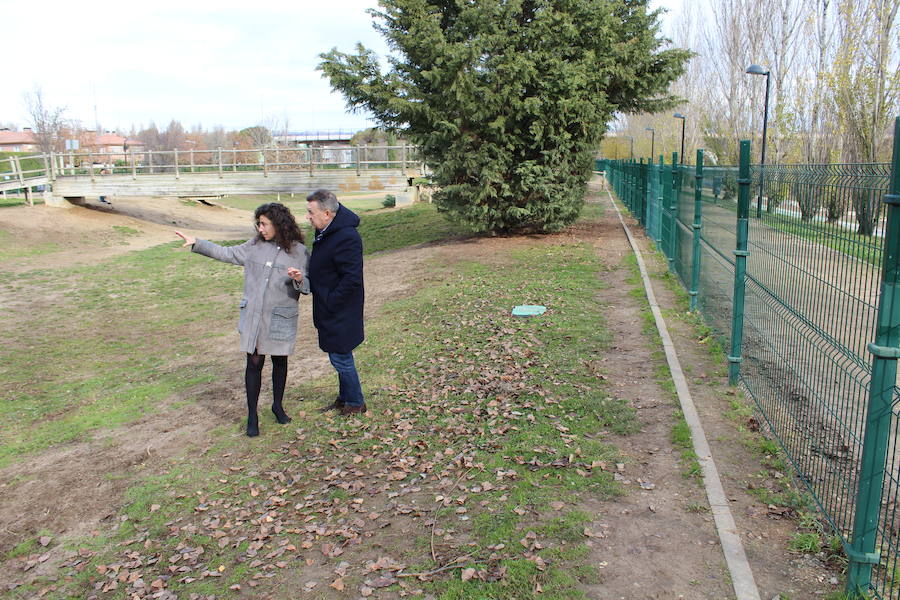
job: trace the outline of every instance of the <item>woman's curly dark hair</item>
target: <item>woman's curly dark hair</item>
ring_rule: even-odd
[[[298,226],[294,217],[288,208],[280,203],[266,203],[256,208],[254,215],[254,221],[257,228],[256,241],[264,241],[264,238],[258,232],[259,220],[261,216],[265,215],[272,223],[275,227],[276,233],[273,241],[278,245],[288,251],[291,251],[294,243],[297,242],[304,244],[304,235]]]

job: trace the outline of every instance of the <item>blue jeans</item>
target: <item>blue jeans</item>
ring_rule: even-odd
[[[345,405],[352,406],[358,406],[364,404],[364,399],[352,352],[348,353],[335,353],[329,352],[328,355],[331,363],[337,372],[339,380],[339,397],[343,400]]]

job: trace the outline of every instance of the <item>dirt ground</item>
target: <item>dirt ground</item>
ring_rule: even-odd
[[[176,419],[165,407],[124,427],[96,432],[89,441],[65,445],[31,456],[0,471],[0,553],[8,551],[24,538],[44,528],[66,536],[78,537],[100,528],[121,508],[123,492],[134,483],[132,477],[121,475],[149,473],[165,468],[169,458],[182,454],[187,448],[208,448],[214,441],[208,431],[221,424],[234,424],[233,435],[241,436],[245,412],[242,371],[236,367],[229,378],[209,385],[199,398],[193,397],[201,410],[187,420],[181,411]],[[19,206],[0,210],[0,229],[13,232],[18,237],[72,248],[4,264],[3,270],[11,272],[48,268],[63,270],[67,267],[96,262],[119,254],[176,240],[174,228],[194,236],[219,240],[247,238],[252,232],[251,217],[247,211],[184,202],[176,198],[131,198],[118,200],[114,207],[89,202],[86,206],[63,208]],[[434,249],[426,248],[369,258],[366,262],[367,314],[375,314],[386,300],[405,295],[416,282],[415,270],[433,255]],[[325,354],[318,349],[309,302],[301,302],[297,346],[289,364],[289,382],[302,375],[317,377],[332,371]],[[207,349],[210,360],[240,362],[236,333],[233,343]],[[128,227],[139,232],[128,239],[128,244],[97,245],[97,239],[108,234],[112,227]],[[13,299],[0,298],[8,308],[13,305]],[[178,404],[181,398],[171,398],[169,404]],[[30,308],[20,303],[21,311]]]
[[[629,269],[622,261],[632,252],[604,193],[594,198],[605,205],[604,219],[596,224],[575,227],[560,236],[590,241],[607,269],[598,275],[606,286],[597,298],[606,308],[607,323],[615,342],[597,370],[609,375],[611,395],[629,400],[643,424],[642,432],[614,440],[627,457],[618,475],[628,493],[613,501],[586,500],[583,509],[597,515],[590,542],[593,561],[600,571],[600,581],[583,590],[590,599],[731,598],[733,594],[721,550],[702,486],[695,480],[682,477],[684,469],[670,439],[677,406],[653,375],[654,349],[642,330],[641,304],[629,294]],[[192,417],[176,419],[164,408],[138,421],[109,431],[97,431],[91,439],[30,456],[0,471],[0,550],[5,551],[43,527],[62,537],[79,536],[106,528],[123,503],[123,493],[137,479],[165,469],[170,458],[189,449],[209,448],[214,443],[208,431],[221,424],[230,425],[233,436],[242,436],[243,390],[240,370],[234,368],[232,377],[207,386]],[[749,495],[747,486],[763,468],[744,446],[739,424],[725,416],[734,393],[714,374],[717,365],[686,323],[674,318],[668,322],[683,364],[691,365],[690,384],[763,599],[769,600],[782,594],[791,600],[821,598],[837,587],[835,575],[815,557],[790,553],[786,547],[796,525]],[[120,199],[111,207],[94,203],[75,208],[15,207],[0,210],[0,228],[21,237],[59,244],[64,250],[5,264],[1,269],[12,273],[35,268],[65,268],[174,240],[175,227],[194,236],[221,239],[246,237],[252,229],[247,211],[182,202],[176,199]],[[557,236],[539,238],[496,238],[415,248],[366,257],[367,316],[376,315],[385,302],[407,295],[420,284],[422,267],[428,261],[491,260],[499,251],[517,245],[552,243]],[[317,349],[308,303],[301,303],[301,329],[289,373],[329,373],[326,357]],[[96,244],[115,226],[136,230],[125,243]],[[673,293],[656,280],[654,289],[662,306],[677,306]],[[22,574],[0,564],[0,588]],[[30,573],[47,574],[54,562],[53,555]],[[239,360],[237,353],[225,348],[221,358]]]

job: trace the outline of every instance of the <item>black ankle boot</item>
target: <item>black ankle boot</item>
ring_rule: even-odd
[[[291,422],[292,418],[288,416],[281,405],[282,404],[272,404],[272,411],[276,419],[279,424],[286,424]]]
[[[253,413],[248,415],[246,431],[246,435],[249,437],[255,437],[259,435],[258,418],[257,413]]]

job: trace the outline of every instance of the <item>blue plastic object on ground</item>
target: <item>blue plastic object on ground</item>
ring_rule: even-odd
[[[536,305],[518,305],[513,308],[512,313],[513,316],[537,316],[543,314],[546,310],[546,306]]]

